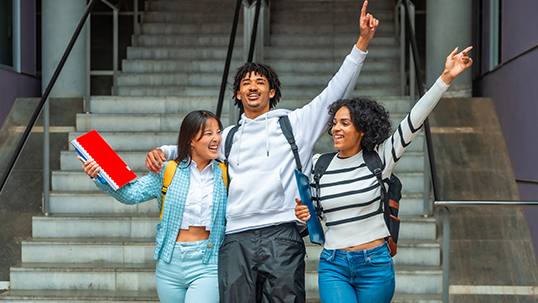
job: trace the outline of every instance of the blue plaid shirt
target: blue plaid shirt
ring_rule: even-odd
[[[177,237],[181,224],[190,183],[190,169],[186,165],[186,161],[184,161],[177,166],[175,174],[167,191],[162,220],[157,224],[156,241],[156,246],[154,256],[155,261],[161,258],[164,262],[170,263]],[[214,187],[213,191],[212,212],[212,223],[208,246],[204,254],[203,263],[217,264],[218,258],[218,252],[225,234],[225,217],[227,197],[226,188],[222,177],[223,173],[221,168],[218,166],[218,162],[214,161],[213,166]],[[159,174],[151,173],[134,182],[128,184],[115,191],[107,184],[103,184],[97,180],[95,182],[96,186],[101,190],[113,197],[118,201],[125,204],[136,204],[157,198],[160,207],[162,207],[162,193],[163,179],[165,168],[163,168]]]

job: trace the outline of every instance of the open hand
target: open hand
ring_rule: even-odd
[[[442,80],[447,84],[451,83],[453,79],[466,69],[472,65],[473,61],[467,54],[473,47],[469,46],[459,53],[457,53],[458,47],[455,48],[449,55],[446,60],[445,66],[445,70],[441,76]]]
[[[161,149],[157,148],[149,152],[145,160],[146,165],[149,170],[154,173],[160,173],[164,164],[166,160],[166,155]]]
[[[89,161],[84,161],[79,155],[78,158],[83,164],[83,167],[82,167],[85,173],[89,175],[92,178],[96,178],[98,173],[99,173],[100,169],[99,165],[94,161],[93,160]]]
[[[359,39],[356,46],[361,50],[365,51],[370,41],[373,37],[375,33],[376,29],[379,24],[379,20],[373,17],[370,13],[366,13],[367,8],[368,4],[368,1],[364,1],[359,21],[360,35]]]
[[[311,217],[307,206],[306,205],[302,205],[302,203],[301,199],[296,198],[295,200],[297,204],[297,205],[295,208],[295,214],[297,218],[301,220],[306,222]]]

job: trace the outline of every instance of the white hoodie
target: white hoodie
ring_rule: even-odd
[[[279,117],[288,115],[292,127],[304,173],[308,175],[311,171],[313,150],[315,144],[325,130],[328,119],[328,106],[337,100],[346,98],[353,90],[367,53],[353,47],[351,53],[347,56],[339,70],[320,95],[304,107],[293,111],[282,109],[276,109],[250,120],[243,114],[239,123],[240,127],[234,137],[228,160],[230,180],[226,217],[227,221],[226,234],[289,222],[297,221],[294,210],[296,205],[295,200],[299,195],[294,173],[296,163],[290,146],[282,132],[279,122]],[[161,148],[169,160],[177,157],[177,146],[162,146]],[[223,132],[219,158],[224,159],[224,147],[227,135],[233,126],[229,126]]]

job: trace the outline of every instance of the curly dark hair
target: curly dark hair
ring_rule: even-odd
[[[340,108],[345,107],[349,110],[352,122],[356,129],[362,131],[364,134],[360,143],[362,149],[371,150],[377,145],[383,142],[389,137],[391,130],[391,124],[389,112],[381,104],[369,97],[363,96],[350,99],[342,99],[335,102],[329,106],[329,112],[330,118],[327,124],[329,133],[332,137],[332,127],[335,125],[333,121],[337,112]]]
[[[253,72],[266,77],[268,81],[270,89],[275,89],[275,94],[270,100],[269,109],[274,108],[279,101],[282,96],[280,88],[281,83],[276,72],[268,65],[260,63],[251,62],[247,62],[242,66],[238,69],[234,77],[233,92],[232,98],[235,99],[235,104],[243,113],[244,109],[241,100],[237,100],[237,93],[240,89],[240,84],[242,79],[246,76]]]

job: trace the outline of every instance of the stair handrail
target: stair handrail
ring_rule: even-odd
[[[221,117],[223,104],[227,81],[228,76],[235,42],[235,38],[238,24],[239,16],[242,0],[237,0],[235,9],[234,13],[234,17],[230,37],[223,75],[220,88],[216,112],[216,116],[220,118]],[[256,0],[256,4],[254,20],[253,27],[251,34],[250,45],[249,49],[247,62],[252,62],[255,48],[255,44],[257,36],[257,32],[259,20],[259,16],[261,7],[261,2],[265,0]]]
[[[50,172],[49,165],[49,131],[48,98],[81,32],[90,14],[98,0],[90,0],[86,7],[85,11],[64,53],[44,92],[35,110],[32,115],[24,132],[12,155],[0,180],[0,194],[2,193],[13,170],[16,163],[20,156],[22,151],[28,140],[30,134],[37,121],[39,116],[43,111],[44,137],[43,156],[44,154],[43,173],[44,176],[43,189],[42,211],[46,216],[49,212]],[[124,0],[120,0],[116,6],[118,9],[122,5]],[[100,1],[106,2],[105,0]]]

